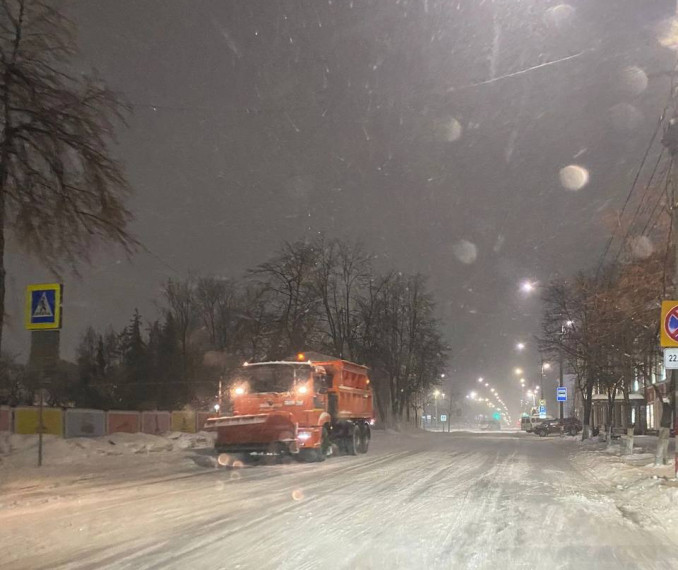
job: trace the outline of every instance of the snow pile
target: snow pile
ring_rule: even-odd
[[[189,449],[210,447],[214,444],[215,433],[203,432],[194,433],[176,432],[169,432],[165,434],[165,437],[172,441],[175,447],[179,449]]]
[[[44,463],[52,465],[79,464],[88,464],[103,456],[127,456],[180,451],[188,449],[209,448],[213,443],[213,435],[202,431],[194,434],[170,432],[161,436],[141,433],[116,433],[106,436],[91,438],[74,438],[64,439],[51,435],[43,435]],[[0,467],[15,468],[34,465],[36,460],[38,440],[37,435],[26,435],[0,432]]]
[[[678,522],[678,486],[673,478],[673,465],[654,467],[654,455],[635,447],[633,455],[619,456],[619,446],[607,447],[605,443],[595,445],[589,443],[584,446],[589,449],[578,452],[573,459],[576,466],[590,475],[599,483],[610,488],[620,512],[631,521],[642,526],[661,526]]]

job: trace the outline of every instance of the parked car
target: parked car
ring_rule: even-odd
[[[533,432],[541,437],[545,437],[550,434],[555,433],[561,433],[561,426],[559,421],[554,419],[549,420],[544,420],[539,424],[534,427]]]
[[[535,427],[533,431],[537,435],[544,437],[554,433],[572,435],[576,435],[582,428],[581,422],[575,418],[565,418],[567,419],[559,420],[553,419],[544,421]]]
[[[546,416],[545,418],[541,418],[538,416],[529,416],[521,418],[521,430],[525,431],[528,433],[534,432],[535,428],[545,421],[555,419],[551,416]]]
[[[576,418],[572,417],[561,420],[561,424],[563,433],[573,436],[580,432],[582,429],[582,424],[580,420]]]

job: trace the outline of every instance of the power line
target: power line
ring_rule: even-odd
[[[614,258],[613,263],[615,263],[624,249],[626,242],[632,231],[635,222],[641,210],[645,204],[645,199],[651,187],[654,178],[664,153],[664,149],[662,148],[651,174],[646,184],[645,189],[640,199],[638,206],[635,211],[624,235],[622,236],[619,248]]]
[[[624,202],[620,215],[620,219],[622,217],[629,203],[631,197],[636,187],[642,171],[664,120],[669,104],[670,100],[663,109],[656,126],[648,144],[636,173],[632,184]],[[613,232],[607,242],[599,262],[596,272],[596,279],[597,279],[611,245],[615,236],[614,232]]]
[[[671,159],[666,174],[665,178],[665,182],[663,192],[659,193],[658,198],[655,203],[655,205],[640,235],[645,235],[648,230],[649,225],[655,217],[655,213],[663,197],[666,196],[668,197],[668,188],[671,178],[671,170],[673,166],[673,159]],[[658,216],[650,229],[651,232],[654,228],[658,220]]]
[[[639,203],[629,224],[629,233],[636,220],[644,209],[646,209],[647,204],[645,200],[649,193],[652,186],[652,182],[656,173],[661,162],[664,157],[665,148],[663,147],[659,154],[651,174],[645,186],[645,190],[642,195],[640,199]]]

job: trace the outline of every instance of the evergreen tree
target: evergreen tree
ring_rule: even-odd
[[[127,407],[134,409],[139,409],[149,405],[149,394],[148,390],[149,384],[149,363],[147,346],[143,339],[141,327],[142,320],[137,308],[135,310],[132,318],[122,335],[122,353],[124,392]]]

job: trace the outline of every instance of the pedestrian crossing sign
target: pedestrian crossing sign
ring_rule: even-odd
[[[47,284],[36,284],[28,285],[26,291],[26,312],[25,321],[26,329],[31,330],[38,330],[61,329],[61,322],[62,284],[54,283]]]

